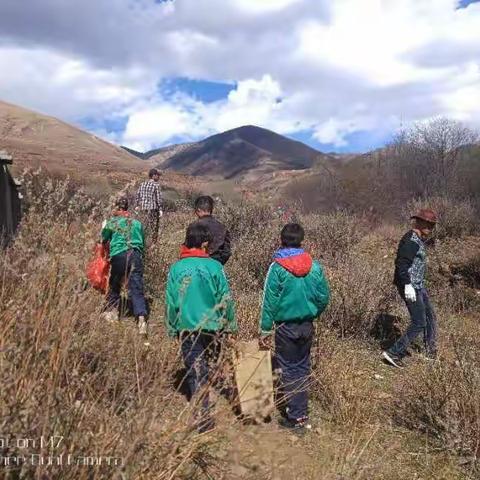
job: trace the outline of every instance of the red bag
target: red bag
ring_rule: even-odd
[[[103,293],[106,293],[108,285],[109,275],[110,271],[109,252],[109,247],[101,243],[97,243],[94,248],[93,253],[93,259],[87,264],[86,273],[87,278],[91,286],[95,289]]]

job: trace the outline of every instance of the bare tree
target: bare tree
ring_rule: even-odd
[[[438,118],[425,122],[416,123],[408,129],[400,132],[393,141],[391,148],[396,166],[396,172],[402,186],[412,189],[411,193],[415,195],[436,194],[444,194],[451,193],[458,188],[459,172],[459,161],[464,150],[478,141],[478,133],[457,121],[445,118]]]

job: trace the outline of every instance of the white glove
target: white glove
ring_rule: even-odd
[[[163,217],[163,210],[159,210],[159,217]]]
[[[416,301],[416,293],[414,288],[411,284],[407,284],[406,286],[405,284],[405,288],[404,292],[406,300],[413,303],[414,302]]]

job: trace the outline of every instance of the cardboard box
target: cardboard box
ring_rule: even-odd
[[[236,353],[235,366],[235,376],[237,388],[239,393],[240,407],[243,415],[258,421],[265,419],[273,413],[274,409],[274,399],[271,354],[270,350],[259,350],[257,340],[248,342],[239,342]]]

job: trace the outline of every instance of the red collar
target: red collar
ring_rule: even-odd
[[[127,211],[122,210],[118,210],[113,212],[113,216],[125,217],[129,217],[130,215],[131,214]]]
[[[275,260],[278,263],[285,269],[297,277],[304,277],[309,274],[312,268],[313,260],[309,253],[304,252],[300,254],[285,258],[279,258]]]
[[[209,256],[206,252],[199,248],[189,248],[184,245],[182,245],[180,249],[180,259],[194,257],[208,258]]]

